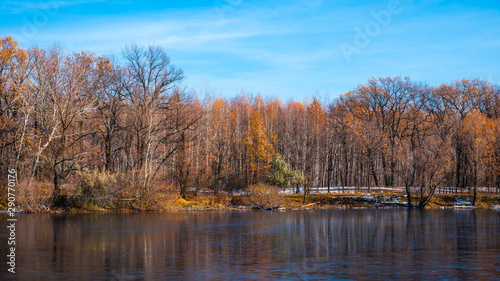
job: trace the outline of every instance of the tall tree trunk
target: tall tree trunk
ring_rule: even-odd
[[[477,185],[478,181],[477,176],[477,161],[474,161],[474,181],[473,200],[472,205],[476,206],[477,194]]]
[[[53,198],[56,199],[59,197],[60,197],[60,189],[59,174],[57,173],[57,169],[55,165],[54,164],[53,171],[54,175],[53,180],[54,187],[53,194]]]

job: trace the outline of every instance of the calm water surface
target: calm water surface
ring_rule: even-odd
[[[335,210],[327,211],[244,212],[161,214],[87,214],[19,215],[17,227],[17,276],[9,278],[5,261],[7,231],[5,226],[0,230],[2,249],[0,280],[270,280],[311,280],[315,279],[374,280],[401,279],[500,280],[500,217],[494,210],[410,210]]]

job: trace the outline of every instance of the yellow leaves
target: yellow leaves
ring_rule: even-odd
[[[483,160],[494,155],[494,144],[496,140],[495,133],[495,123],[484,114],[479,111],[474,109],[467,114],[460,126],[459,132],[464,139],[468,142],[473,154],[479,160]]]
[[[255,99],[254,104],[254,108],[257,110],[259,110],[263,108],[264,106],[264,102],[260,94],[259,93]]]
[[[280,117],[278,117],[283,105],[282,101],[279,99],[270,99],[272,100],[267,100],[265,111],[265,114],[268,120],[275,120]]]
[[[4,38],[0,38],[0,75],[3,69],[9,68],[11,72],[19,66],[26,63],[28,58],[28,53],[24,50],[18,47],[18,43],[13,40],[10,36]]]
[[[288,115],[295,116],[295,117],[302,116],[305,110],[304,111],[304,107],[302,103],[298,101],[290,101],[287,105],[286,110],[288,113]]]
[[[468,113],[462,123],[460,128],[460,132],[464,135],[468,135],[474,139],[478,139],[487,138],[487,139],[494,138],[494,134],[495,126],[494,122],[490,119],[484,114],[474,109]]]
[[[110,60],[107,56],[101,56],[97,57],[94,53],[90,52],[86,52],[82,51],[82,52],[73,54],[73,57],[67,57],[66,60],[67,65],[70,65],[81,69],[85,69],[99,73],[106,73],[110,74],[114,71],[114,67]]]
[[[17,42],[14,42],[11,37],[8,36],[4,38],[0,38],[0,62],[4,63],[8,60],[15,56],[15,55],[18,51]]]
[[[275,137],[272,133],[268,134],[266,129],[264,126],[264,122],[257,110],[253,110],[250,116],[248,130],[245,134],[244,142],[248,152],[247,155],[250,161],[249,164],[251,171],[258,173],[270,167],[270,164],[274,156],[274,148],[272,142]]]
[[[217,115],[226,109],[226,103],[223,98],[219,98],[215,99],[212,105],[212,110],[211,110],[215,118]]]
[[[214,101],[210,111],[211,121],[210,123],[212,132],[219,135],[225,135],[228,129],[227,126],[227,119],[228,117],[226,103],[223,99],[219,98],[215,100]]]
[[[309,119],[314,122],[313,123],[315,126],[317,130],[325,125],[325,113],[320,102],[315,98],[314,97],[312,103],[308,106],[307,111],[308,111]]]

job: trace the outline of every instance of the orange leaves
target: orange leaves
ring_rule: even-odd
[[[436,89],[443,99],[447,107],[454,112],[458,113],[459,117],[462,119],[473,109],[480,109],[484,108],[484,102],[492,99],[495,91],[493,85],[489,82],[478,79],[468,80],[469,79],[456,80],[452,85],[444,84]]]
[[[85,52],[83,51],[79,53],[75,53],[74,55],[76,59],[76,61],[80,63],[90,65],[88,64],[93,64],[95,60],[95,54],[90,52]]]
[[[228,109],[226,103],[223,99],[219,98],[213,101],[210,111],[210,119],[209,123],[210,141],[215,148],[218,154],[222,148],[227,145],[227,138],[229,137],[228,114]]]
[[[18,47],[18,43],[13,40],[10,36],[4,38],[0,38],[0,75],[4,69],[9,67],[12,64],[21,63],[28,59],[28,55],[26,51]]]
[[[223,99],[219,98],[213,102],[210,112],[210,126],[213,137],[224,137],[228,130],[227,126],[228,118],[228,109],[226,103]]]
[[[324,127],[325,123],[325,113],[320,102],[315,98],[313,98],[313,102],[309,105],[307,109],[309,120],[311,120],[315,129],[319,130]]]
[[[248,97],[240,96],[229,101],[219,98],[215,99],[211,105],[210,109],[209,128],[209,157],[215,178],[233,176],[242,172],[242,171],[233,170],[240,165],[246,167],[244,173],[247,177],[251,181],[262,177],[272,161],[274,154],[274,144],[276,136],[272,127],[279,120],[282,104],[279,100],[264,100],[258,95],[253,102]]]
[[[250,160],[249,165],[252,172],[259,173],[268,168],[273,158],[274,154],[274,148],[272,142],[273,139],[272,134],[269,134],[264,126],[264,122],[257,110],[253,110],[250,116],[249,121],[249,127],[247,133],[246,131],[244,142],[248,151],[248,157]]]
[[[10,37],[8,36],[4,38],[0,38],[0,117],[0,130],[4,130],[8,127],[11,127],[14,123],[19,115],[27,114],[25,108],[22,107],[27,102],[25,98],[22,94],[27,90],[27,77],[29,73],[29,68],[30,66],[27,52],[19,47],[17,43]]]
[[[304,107],[302,103],[298,101],[290,101],[287,105],[286,109],[285,109],[288,113],[289,115],[294,116],[301,116],[305,111]]]
[[[494,145],[496,140],[495,133],[495,124],[492,120],[488,118],[482,113],[477,110],[472,110],[467,115],[460,126],[459,131],[460,135],[468,142],[472,155],[476,161],[483,161],[494,155]]]
[[[226,107],[227,105],[223,98],[218,98],[216,99],[215,99],[212,105],[211,111],[212,113],[212,117],[214,120],[218,120],[225,117],[222,113],[226,111]]]
[[[18,47],[18,42],[13,41],[12,37],[8,36],[4,38],[0,38],[0,87],[5,89],[0,89],[0,91],[7,89],[12,92],[18,91],[22,87],[22,83],[28,71],[27,68],[29,66],[28,53],[24,50]]]
[[[111,63],[109,58],[105,56],[100,56],[102,57],[98,57],[97,62],[98,69],[103,72],[113,72],[114,69],[112,64]]]
[[[83,52],[73,54],[73,57],[68,56],[66,59],[68,65],[72,65],[78,69],[89,71],[92,71],[97,73],[101,71],[105,71],[109,72],[113,69],[111,64],[108,58],[104,56],[102,57],[96,57],[95,53],[89,52],[85,52],[81,51]]]

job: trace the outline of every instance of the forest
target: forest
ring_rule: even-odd
[[[188,89],[183,83],[184,72],[171,61],[166,50],[158,46],[127,45],[117,60],[87,51],[69,54],[57,45],[47,49],[34,47],[24,50],[10,37],[0,38],[0,176],[14,168],[18,176],[16,201],[26,209],[37,210],[40,206],[63,196],[86,196],[90,198],[133,198],[148,206],[172,194],[183,197],[207,193],[216,194],[242,192],[259,183],[265,183],[267,187],[292,188],[305,193],[318,187],[366,187],[404,187],[409,206],[425,207],[436,192],[447,193],[470,192],[476,201],[477,193],[500,193],[500,87],[480,79],[465,79],[434,86],[405,77],[373,78],[331,101],[322,101],[315,97],[305,101],[290,100],[285,102],[279,99],[244,93],[231,98],[214,97]],[[0,182],[2,201],[6,199],[7,181]]]

